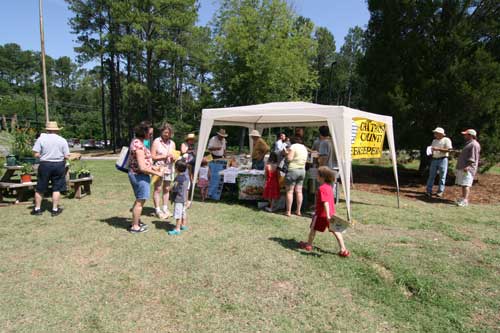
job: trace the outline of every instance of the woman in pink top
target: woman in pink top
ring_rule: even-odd
[[[174,152],[176,148],[175,142],[171,139],[173,136],[173,127],[168,123],[164,123],[160,130],[160,136],[153,141],[151,149],[151,153],[155,166],[159,166],[163,167],[164,172],[161,178],[157,179],[154,184],[154,191],[153,198],[157,217],[162,218],[167,218],[171,215],[168,208],[170,185],[174,178]],[[163,208],[161,204],[163,198]]]
[[[128,174],[130,182],[134,191],[135,201],[132,209],[133,217],[133,222],[129,229],[130,233],[141,233],[147,231],[147,225],[140,222],[140,218],[145,201],[149,198],[150,188],[150,175],[154,175],[161,176],[162,174],[158,168],[154,167],[150,151],[144,144],[144,140],[148,139],[152,136],[153,130],[150,122],[143,121],[134,128],[135,137],[131,142],[129,150],[130,151],[129,160],[129,172]]]

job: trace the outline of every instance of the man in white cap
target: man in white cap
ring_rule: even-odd
[[[43,133],[36,141],[32,150],[35,157],[40,159],[40,163],[38,168],[37,183],[35,190],[35,206],[31,214],[34,215],[42,215],[41,206],[43,195],[48,190],[49,180],[52,185],[52,207],[51,216],[57,216],[62,212],[62,208],[58,206],[60,198],[60,192],[66,191],[66,179],[65,160],[69,158],[70,153],[67,141],[58,134],[61,128],[58,127],[57,122],[48,122],[45,129],[47,133]]]
[[[426,195],[431,198],[432,194],[432,191],[435,179],[438,172],[439,172],[439,185],[437,195],[438,197],[442,197],[444,192],[447,172],[448,166],[448,159],[449,153],[452,148],[452,143],[450,139],[446,137],[444,129],[440,127],[438,127],[433,130],[434,135],[434,139],[431,144],[432,155],[432,159],[430,167],[429,176],[427,182]]]
[[[468,199],[470,192],[470,188],[473,184],[473,180],[478,168],[481,147],[477,140],[477,132],[473,129],[468,129],[460,133],[462,133],[466,142],[458,158],[456,168],[456,184],[462,187],[462,198],[457,199],[457,205],[463,207],[468,206]]]
[[[260,133],[256,130],[252,130],[250,134],[253,143],[252,156],[252,169],[260,170],[264,170],[265,165],[264,162],[264,158],[267,153],[270,149],[266,142],[262,139]]]
[[[208,146],[208,150],[211,152],[213,160],[214,159],[220,159],[225,157],[226,147],[226,139],[224,139],[228,136],[225,130],[226,129],[220,129],[217,133],[217,135],[213,137],[209,140]]]

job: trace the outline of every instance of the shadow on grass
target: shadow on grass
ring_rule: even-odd
[[[130,225],[131,222],[130,219],[123,217],[112,217],[108,218],[99,220],[102,222],[108,223],[107,224],[116,228],[123,229],[128,229]]]
[[[167,220],[155,220],[157,221],[152,221],[152,224],[155,225],[155,228],[161,230],[169,231],[174,229],[175,227],[175,223],[173,223]]]
[[[406,193],[407,194],[406,196],[410,198],[428,203],[440,203],[444,204],[455,205],[455,202],[452,200],[441,198],[435,196],[430,198],[425,195],[426,194],[420,191],[410,190],[401,189],[400,187],[400,192],[404,194]],[[389,192],[395,193],[396,189],[395,188],[391,188],[383,187],[382,189]],[[407,195],[411,193],[413,195]]]
[[[321,257],[322,255],[318,253],[312,252],[308,252],[300,249],[299,244],[295,239],[285,239],[277,237],[272,237],[268,240],[274,241],[278,243],[285,248],[299,253],[306,256],[317,257]],[[328,253],[316,247],[313,248],[316,249],[323,253]]]

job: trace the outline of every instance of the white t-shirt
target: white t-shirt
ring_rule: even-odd
[[[40,153],[40,162],[60,162],[64,161],[65,157],[70,154],[68,144],[66,140],[60,136],[54,133],[42,133],[35,143],[33,149],[33,151]]]
[[[435,139],[432,142],[431,146],[435,148],[439,148],[452,149],[452,144],[451,140],[447,137],[443,137],[441,140]],[[449,153],[448,152],[434,151],[433,150],[432,157],[435,158],[439,158],[448,157]]]
[[[199,172],[199,179],[201,179],[208,180],[208,176],[209,168],[207,167],[200,167]]]
[[[210,139],[208,144],[208,148],[221,148],[217,150],[211,150],[211,153],[215,156],[219,157],[223,157],[226,150],[226,141],[225,139],[219,140],[218,136],[215,136]]]

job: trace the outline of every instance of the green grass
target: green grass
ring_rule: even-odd
[[[64,199],[65,212],[57,218],[29,216],[29,206],[22,205],[0,208],[2,219],[0,226],[0,320],[2,331],[97,331],[110,332],[133,331],[196,332],[271,332],[393,331],[408,332],[494,332],[499,330],[500,287],[500,206],[473,206],[463,209],[448,205],[402,200],[402,208],[397,210],[395,197],[359,192],[353,193],[353,215],[359,222],[346,234],[346,242],[352,253],[349,259],[338,258],[336,243],[330,234],[318,234],[313,253],[305,253],[297,249],[298,242],[306,237],[309,221],[305,218],[291,218],[265,213],[246,205],[195,202],[189,212],[191,229],[178,237],[167,236],[168,224],[150,216],[142,217],[151,227],[147,234],[131,235],[123,229],[130,223],[128,210],[134,198],[126,175],[114,170],[113,161],[93,161],[87,163],[95,177],[92,195],[79,200]],[[345,207],[342,203],[337,209],[344,215]]]

